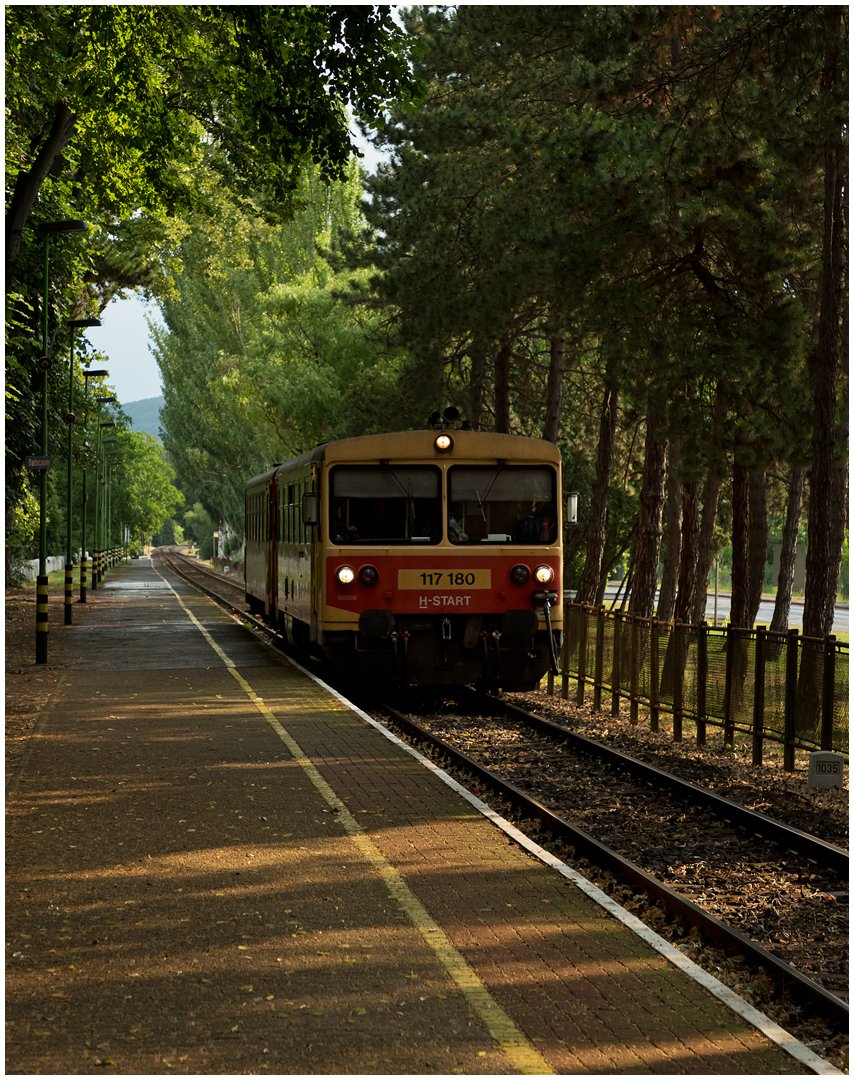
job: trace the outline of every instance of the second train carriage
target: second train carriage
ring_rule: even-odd
[[[252,479],[246,489],[246,600],[251,610],[285,633],[291,644],[323,655],[342,675],[363,680],[426,684],[484,683],[514,690],[534,689],[554,657],[562,626],[562,488],[560,455],[555,445],[536,439],[463,430],[402,432],[367,436],[323,444]]]

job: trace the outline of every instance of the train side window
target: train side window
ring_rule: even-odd
[[[538,545],[554,543],[557,537],[556,490],[556,473],[550,466],[507,466],[483,467],[455,466],[448,473],[448,536],[452,543],[493,543]]]
[[[340,544],[438,544],[442,537],[441,502],[441,473],[435,466],[398,466],[389,464],[376,466],[336,466],[331,472],[330,509],[330,530],[332,542]]]

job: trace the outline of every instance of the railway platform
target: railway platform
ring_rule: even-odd
[[[548,858],[522,846],[513,830],[443,775],[153,560],[116,567],[57,643],[63,674],[7,791],[7,893],[6,1074],[548,1074],[804,1074],[836,1071],[771,1025],[732,1008],[675,958],[669,957]]]

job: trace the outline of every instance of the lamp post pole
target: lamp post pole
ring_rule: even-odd
[[[65,419],[68,429],[67,452],[67,517],[66,540],[65,591],[64,624],[71,625],[73,621],[73,582],[72,539],[72,475],[73,427],[76,419],[73,409],[74,338],[72,334],[69,362],[68,409]],[[101,325],[100,320],[93,318],[83,318],[79,319],[66,319],[66,324],[70,329],[97,327]]]
[[[108,376],[110,372],[106,369],[83,371],[84,383],[84,416],[83,439],[82,492],[81,527],[80,599],[80,603],[87,603],[87,586],[88,564],[86,543],[87,539],[87,509],[88,501],[87,478],[87,457],[88,445],[86,440],[88,417],[88,378]]]
[[[105,451],[104,458],[104,482],[105,486],[104,493],[105,502],[104,527],[104,548],[108,554],[107,559],[108,564],[104,569],[109,569],[112,564],[112,556],[113,548],[111,534],[112,496],[110,466],[116,463],[109,459],[117,457],[117,451]],[[104,439],[102,445],[113,444],[117,443],[117,439]]]
[[[88,227],[84,221],[66,219],[41,224],[38,229],[43,235],[42,356],[38,362],[42,373],[41,398],[41,415],[39,507],[39,569],[37,581],[36,628],[36,664],[46,663],[48,658],[48,632],[47,514],[48,422],[48,403],[47,390],[48,372],[51,366],[49,342],[49,242],[51,234],[66,232],[88,232]]]
[[[118,463],[118,452],[113,451],[107,453],[106,457],[114,459],[106,461],[106,485],[107,504],[106,527],[106,542],[108,550],[111,552],[111,559],[114,552],[112,526],[112,514],[113,510],[112,503],[112,480],[113,474],[112,467]]]
[[[101,488],[103,482],[101,473],[102,465],[102,447],[101,428],[106,427],[115,427],[115,421],[100,422],[100,408],[102,404],[115,400],[114,396],[96,399],[98,403],[98,425],[96,451],[95,495],[95,508],[92,589],[96,589],[101,580],[103,572],[102,560],[103,554],[101,541],[104,503]]]

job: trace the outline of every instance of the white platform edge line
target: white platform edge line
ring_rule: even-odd
[[[795,1059],[818,1075],[844,1075],[827,1061],[815,1053],[736,993],[685,956],[676,948],[576,871],[538,845],[418,751],[405,743],[379,722],[365,713],[336,690],[288,656],[289,662],[342,704],[418,761],[522,847],[576,885],[585,895],[608,912],[676,967]]]

